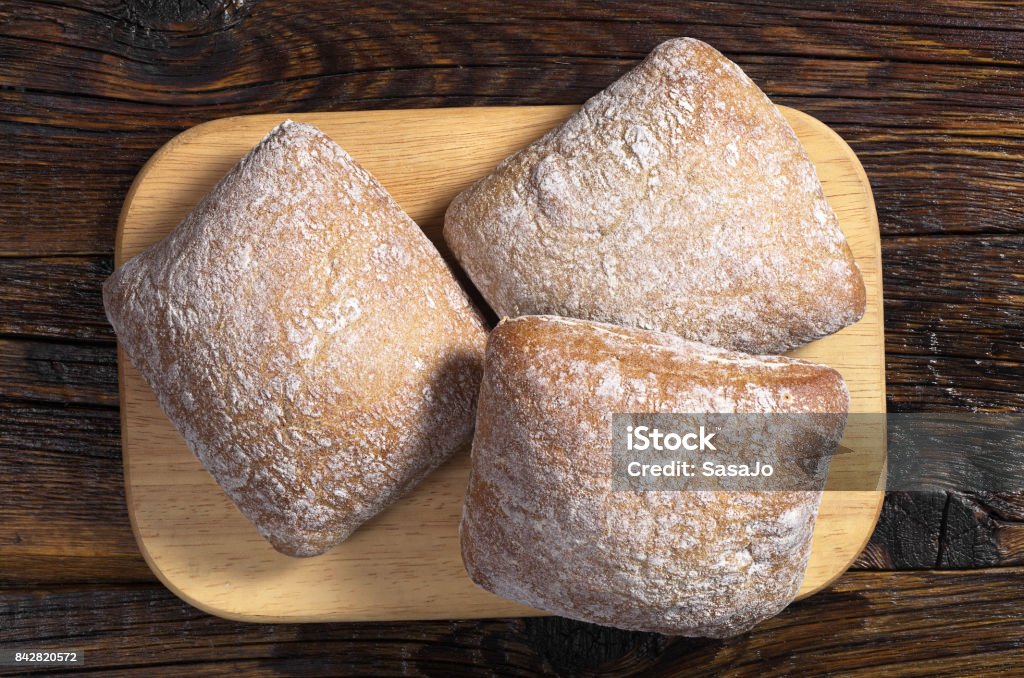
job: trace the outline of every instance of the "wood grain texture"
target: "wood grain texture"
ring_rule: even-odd
[[[116,352],[111,346],[87,343],[73,344],[49,341],[0,339],[0,399],[7,401],[29,401],[52,404],[77,404],[113,407],[118,406]]]
[[[68,404],[58,409],[49,404],[10,402],[0,401],[0,475],[5,481],[0,510],[0,583],[148,580],[152,578],[138,552],[129,525],[122,480],[118,414],[115,409]]]
[[[44,647],[74,647],[85,651],[88,670],[114,674],[143,672],[148,676],[219,676],[229,672],[261,676],[431,676],[642,675],[647,676],[718,675],[763,677],[831,674],[845,676],[930,676],[941,675],[1004,676],[1019,672],[1024,642],[1019,632],[1024,623],[1024,611],[1018,603],[1022,568],[962,573],[847,573],[829,591],[797,603],[744,636],[722,641],[665,637],[654,634],[623,632],[557,618],[541,618],[375,624],[246,624],[204,615],[158,586],[69,587],[53,591],[30,589],[0,590],[0,607],[8,621],[0,648],[19,647],[42,637]]]
[[[142,552],[163,582],[190,603],[217,614],[254,621],[313,621],[468,618],[537,613],[475,587],[464,572],[458,545],[458,523],[468,476],[468,453],[462,452],[403,499],[326,555],[299,561],[277,554],[249,525],[190,452],[157,405],[155,395],[120,354],[123,449],[129,509]],[[441,232],[444,211],[451,199],[503,159],[566,118],[575,107],[497,107],[296,115],[297,120],[318,125],[378,179],[446,255]],[[885,403],[878,226],[868,182],[850,148],[828,128],[797,110],[782,109],[813,161],[864,277],[868,307],[861,322],[797,350],[794,355],[831,365],[843,374],[851,394],[851,412],[884,412]],[[165,145],[143,168],[125,201],[116,249],[118,265],[165,236],[214,184],[284,116],[274,115],[221,119],[189,130]],[[827,491],[823,497],[801,596],[818,590],[846,570],[869,538],[882,503],[881,492]],[[885,432],[881,427],[851,425],[843,444],[864,454],[836,457],[829,477],[833,481],[874,456],[880,471]]]
[[[0,338],[54,352],[48,362],[9,345],[0,375],[5,418],[0,427],[0,460],[6,477],[27,477],[40,491],[0,492],[0,585],[129,580],[151,576],[134,547],[123,506],[116,409],[73,352],[85,346],[114,354],[113,337],[103,325],[98,284],[110,269],[117,215],[132,179],[148,157],[176,133],[212,118],[262,112],[478,105],[577,104],[604,87],[661,40],[686,34],[707,40],[740,64],[777,103],[798,107],[828,124],[852,144],[872,181],[880,220],[885,267],[888,406],[891,411],[988,409],[1020,411],[1024,345],[1019,273],[1024,267],[1024,172],[1024,15],[1018,2],[947,0],[932,2],[770,0],[766,2],[525,3],[472,0],[457,5],[383,0],[375,3],[156,0],[3,0],[0,11],[0,258],[0,304]],[[942,586],[924,575],[864,573],[851,587],[908,585],[915,594],[896,593],[881,604],[889,625],[863,618],[864,632],[837,650],[811,653],[796,668],[896,675],[999,674],[1020,652],[1002,644],[1023,634],[1024,626],[1002,603],[1015,597],[1021,574],[1011,569],[999,583],[964,583],[967,598],[993,586],[998,599],[963,610],[938,593]],[[893,495],[859,567],[933,568],[955,556],[957,567],[1020,563],[1024,551],[1021,516],[1008,498]],[[291,651],[290,643],[266,646],[261,670],[302,674],[339,662],[401,670],[402,653],[433,658],[419,672],[454,673],[484,660],[466,645],[390,626],[341,627],[365,644]],[[561,648],[559,671],[580,673],[593,664],[628,667],[636,653],[663,651],[668,641],[649,638],[635,651],[629,636],[547,621],[527,635],[531,646]],[[226,639],[205,640],[203,614],[165,616],[162,637],[189,638],[196,673],[231,669],[239,654],[218,665]],[[123,628],[157,628],[152,616],[146,627],[97,623],[96,642],[109,648],[134,643],[136,650],[113,654],[121,671],[144,655],[164,658],[147,669],[180,676],[174,653],[124,633]],[[780,652],[859,621],[838,604],[789,636],[770,636]],[[35,619],[88,620],[88,609],[60,600],[44,590],[24,606],[39,605]],[[686,648],[665,656],[660,672],[722,666],[708,653],[688,663]],[[95,553],[61,557],[61,536],[86,529]],[[902,632],[898,619],[939,619],[951,633],[936,643],[925,627]],[[109,589],[108,609],[140,609],[124,589]],[[961,656],[929,664],[923,658],[948,642]],[[94,492],[66,492],[77,472],[89,479]],[[756,657],[754,646],[731,655],[749,663]],[[363,661],[336,657],[357,646]],[[38,383],[27,375],[51,364]],[[5,627],[11,608],[1,607],[0,625]],[[486,647],[501,647],[501,638],[491,635]],[[784,657],[770,666],[784,673]]]
[[[112,271],[112,258],[85,260],[67,257],[0,258],[0,336],[11,336],[19,338],[42,337],[48,338],[111,342],[114,332],[105,319],[99,290],[102,282]]]

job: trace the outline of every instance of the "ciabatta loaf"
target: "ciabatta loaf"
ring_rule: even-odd
[[[103,286],[105,309],[128,358],[150,385],[164,411],[212,476],[276,549],[293,556],[312,556],[332,547],[414,485],[470,439],[486,332],[479,316],[428,239],[379,184],[340,147],[312,126],[287,122],[276,128],[214,188],[165,239],[123,265]]]
[[[708,344],[758,353],[779,353],[841,329],[864,315],[865,291],[861,276],[809,158],[783,115],[740,68],[709,46],[694,39],[676,39],[658,46],[640,65],[588,101],[562,125],[498,165],[495,171],[455,198],[446,213],[444,236],[461,265],[498,315],[553,314],[663,331]]]
[[[488,343],[472,455],[470,480],[461,523],[461,546],[466,569],[475,582],[493,593],[555,614],[616,627],[678,635],[722,637],[740,633],[783,609],[798,593],[808,560],[820,491],[635,491],[616,489],[612,483],[611,415],[615,413],[834,413],[819,436],[826,456],[834,452],[842,435],[849,398],[842,377],[832,369],[788,358],[751,356],[690,342],[665,334],[573,319],[533,316],[504,321],[492,333]],[[750,442],[769,449],[774,443],[761,437]]]

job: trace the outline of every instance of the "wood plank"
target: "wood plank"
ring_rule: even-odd
[[[58,408],[45,404],[0,402],[0,477],[19,481],[6,484],[0,496],[0,585],[30,582],[103,581],[152,580],[133,539],[125,504],[119,440],[119,422],[117,409],[67,405]]]
[[[890,570],[938,567],[947,501],[946,492],[912,493],[887,493],[877,527],[864,551],[858,557],[855,566],[860,568]]]
[[[891,328],[887,333],[887,362],[890,379],[889,407],[894,411],[995,410],[1018,411],[1024,408],[1024,391],[1020,380],[1024,365],[1024,236],[943,236],[920,238],[889,238],[883,244],[887,296],[886,312]]]
[[[89,670],[112,672],[142,671],[152,676],[204,676],[243,671],[257,675],[425,675],[468,676],[491,672],[512,676],[557,675],[696,675],[765,676],[818,675],[825,666],[836,675],[928,676],[943,673],[978,676],[1004,676],[1018,672],[1024,652],[1024,609],[1019,603],[1024,567],[956,573],[944,572],[895,573],[849,572],[824,593],[796,603],[747,634],[728,640],[689,639],[614,630],[556,617],[542,618],[359,624],[246,624],[204,615],[158,586],[84,587],[0,590],[0,606],[5,624],[0,650],[27,645],[85,649]]]
[[[9,335],[112,342],[114,335],[102,309],[101,290],[102,281],[112,273],[112,259],[108,257],[83,260],[79,258],[45,257],[41,258],[0,258],[0,335]]]
[[[978,567],[977,563],[1004,565],[1019,565],[1024,563],[1021,547],[1024,542],[1024,495],[1003,495],[992,493],[950,493],[946,511],[947,517],[943,531],[943,538],[938,560],[940,568],[965,568]]]
[[[91,344],[33,340],[0,340],[0,400],[43,402],[58,404],[81,404],[112,407],[118,407],[116,348],[111,344]]]

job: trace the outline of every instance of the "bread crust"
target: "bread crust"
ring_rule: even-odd
[[[153,390],[164,411],[202,463],[239,508],[277,550],[292,556],[312,556],[327,550],[404,493],[470,439],[486,332],[483,322],[434,247],[375,179],[317,128],[288,121],[271,131],[165,239],[123,265],[103,285],[104,306],[127,356]]]
[[[559,615],[617,627],[678,635],[723,637],[741,633],[782,610],[797,594],[807,565],[820,491],[624,491],[611,488],[611,414],[616,413],[662,412],[828,412],[833,414],[826,439],[834,450],[842,434],[850,399],[841,375],[830,368],[788,358],[755,356],[717,349],[665,334],[565,318],[530,316],[502,322],[492,333],[487,348],[472,455],[471,474],[460,530],[463,559],[472,581],[498,595]]]
[[[692,39],[677,39],[661,44],[637,67],[591,99],[564,123],[510,158],[454,200],[446,212],[444,237],[462,266],[499,317],[552,314],[660,330],[713,345],[759,353],[779,353],[834,332],[862,317],[865,306],[864,283],[810,160],[785,118],[740,68],[705,43]]]

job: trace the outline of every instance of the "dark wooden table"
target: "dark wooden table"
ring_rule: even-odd
[[[243,671],[271,675],[613,674],[640,671],[653,675],[726,670],[733,676],[844,672],[866,675],[1003,674],[1024,672],[1024,500],[1009,495],[890,494],[875,536],[853,570],[831,587],[740,638],[715,642],[621,632],[558,619],[315,625],[244,625],[207,616],[175,598],[154,579],[135,546],[124,509],[114,337],[101,308],[100,283],[110,272],[118,211],[136,171],[161,144],[185,128],[211,118],[261,112],[481,105],[580,103],[615,79],[664,38],[687,35],[704,39],[738,62],[775,101],[806,111],[834,127],[859,154],[874,188],[883,236],[888,395],[890,411],[1024,411],[1024,5],[1007,2],[797,2],[491,3],[377,2],[360,7],[333,1],[195,0],[0,1],[0,478],[0,649],[33,646],[84,648],[89,670],[179,676]]]

